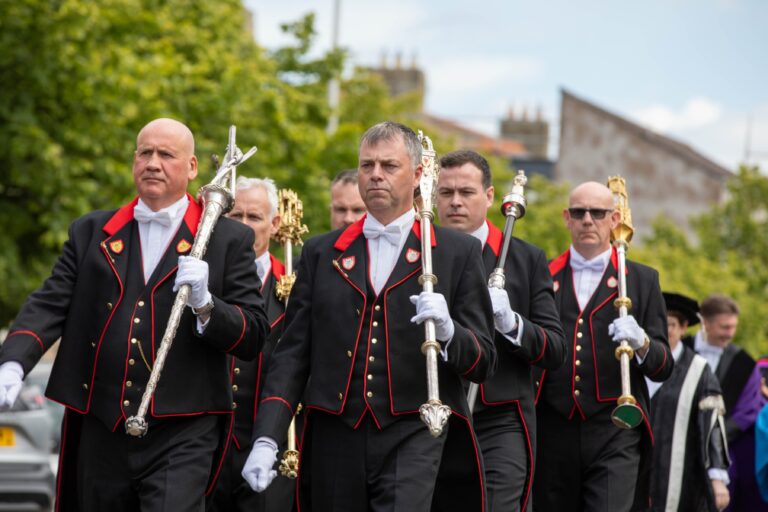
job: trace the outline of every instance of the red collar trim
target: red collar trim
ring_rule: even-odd
[[[554,276],[558,273],[562,271],[568,262],[570,257],[570,248],[549,263],[549,269],[552,276]]]
[[[134,218],[133,212],[139,198],[137,196],[129,203],[121,207],[109,220],[102,228],[104,232],[111,236],[115,234]],[[193,237],[195,236],[202,213],[202,207],[190,194],[186,194],[189,201],[188,207],[185,213],[184,220]]]
[[[270,252],[271,271],[275,278],[275,279],[279,280],[285,273],[285,267],[282,262],[277,259]]]
[[[193,237],[195,236],[199,225],[202,214],[202,206],[189,194],[187,194],[189,201],[188,207],[183,220],[184,220]]]
[[[549,263],[549,267],[552,277],[564,269],[570,258],[570,248]],[[614,269],[614,270],[618,270],[618,257],[616,248],[612,247],[610,262]],[[628,265],[625,268],[625,274],[628,274]]]
[[[503,232],[494,225],[486,218],[486,223],[488,226],[489,231],[487,236],[486,245],[493,251],[494,255],[498,257],[501,249],[503,238]]]
[[[360,219],[346,228],[341,234],[334,244],[335,249],[342,251],[345,251],[357,237],[361,235],[364,221],[368,214],[364,214]]]
[[[412,230],[416,236],[418,240],[421,240],[421,226],[417,213],[417,217],[414,221],[414,224]],[[430,223],[431,239],[431,245],[433,248],[437,245],[434,227],[434,225]]]

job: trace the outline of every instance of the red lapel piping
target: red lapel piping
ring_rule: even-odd
[[[503,235],[502,231],[495,226],[487,219],[485,220],[489,230],[486,242],[486,245],[491,249],[495,256],[499,255],[501,248],[503,239]]]

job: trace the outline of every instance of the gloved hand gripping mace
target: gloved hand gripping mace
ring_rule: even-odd
[[[237,166],[243,163],[256,152],[257,148],[253,147],[244,154],[235,144],[236,129],[233,124],[229,130],[229,138],[224,160],[211,183],[202,187],[199,192],[204,208],[193,245],[190,252],[191,257],[202,259],[205,253],[212,232],[220,216],[230,211],[234,204],[234,196]],[[174,300],[164,335],[156,355],[148,382],[136,415],[128,418],[125,424],[126,432],[132,436],[143,437],[149,428],[145,418],[174,338],[191,289],[191,285],[185,284],[180,287]],[[230,189],[226,188],[228,181]]]
[[[503,198],[501,209],[502,214],[505,216],[505,223],[502,246],[497,261],[496,265],[489,278],[488,282],[488,286],[500,289],[504,289],[505,285],[505,276],[504,269],[508,251],[516,220],[521,218],[525,215],[527,203],[524,194],[524,188],[527,182],[524,170],[519,170],[513,181],[512,191]],[[476,402],[479,384],[472,382],[469,387],[467,395],[467,400],[470,412],[472,412]]]

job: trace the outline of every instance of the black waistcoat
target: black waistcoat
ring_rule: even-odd
[[[167,256],[167,252],[162,256],[149,280],[144,284],[142,257],[139,240],[138,223],[131,228],[131,240],[128,244],[130,261],[138,263],[128,266],[123,297],[106,332],[98,354],[94,384],[91,412],[111,430],[122,419],[136,414],[149,377],[153,360],[151,309],[151,292],[159,277],[158,273],[163,267],[162,262]]]
[[[383,295],[376,296],[371,283],[367,279],[367,308],[359,313],[365,317],[360,338],[361,342],[355,356],[348,398],[341,416],[343,421],[351,427],[356,427],[366,410],[373,414],[376,424],[383,428],[394,422],[398,418],[391,414],[386,357],[384,310]],[[347,356],[352,357],[351,351]]]
[[[595,291],[583,311],[579,306],[573,285],[572,273],[570,266],[566,269],[561,285],[562,300],[560,310],[560,316],[566,340],[566,362],[560,369],[547,372],[547,382],[542,391],[542,398],[564,416],[569,417],[580,414],[587,418],[606,408],[612,408],[616,404],[597,401],[595,394],[597,388],[595,370],[593,364],[595,360],[593,350],[596,340],[591,339],[589,324],[590,314],[598,305],[596,301],[600,294]],[[615,309],[612,305],[601,308],[610,315],[615,315]],[[615,372],[620,372],[618,360],[615,367]]]

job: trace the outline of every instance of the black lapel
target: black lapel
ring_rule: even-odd
[[[334,261],[334,265],[346,278],[346,280],[359,289],[362,294],[367,294],[368,284],[367,246],[366,239],[361,233],[352,242]]]
[[[585,306],[585,311],[592,311],[599,307],[601,309],[607,307],[613,308],[612,300],[605,304],[606,300],[613,294],[617,293],[618,289],[617,272],[616,268],[609,262],[609,263],[601,279],[599,284],[586,307]]]
[[[727,376],[728,372],[738,350],[735,346],[728,344],[724,349],[717,367],[716,376],[719,382],[724,382],[725,377]]]
[[[169,243],[164,253],[151,276],[147,280],[147,285],[153,286],[159,279],[164,279],[171,273],[175,271],[178,264],[178,257],[181,255],[188,255],[194,242],[194,238],[185,221],[182,221],[176,233]]]
[[[122,226],[121,229],[112,236],[104,240],[101,245],[106,257],[110,259],[122,283],[126,283],[130,259],[131,244],[139,243],[138,225],[135,221],[131,221]]]
[[[417,270],[421,269],[421,258],[422,254],[421,241],[412,230],[410,230],[404,246],[400,253],[393,269],[383,289],[386,290],[399,283],[410,274]]]
[[[483,248],[482,255],[485,269],[486,273],[486,277],[489,277],[491,273],[495,268],[498,257],[493,251],[490,246],[486,243]],[[506,261],[505,266],[506,268]]]

